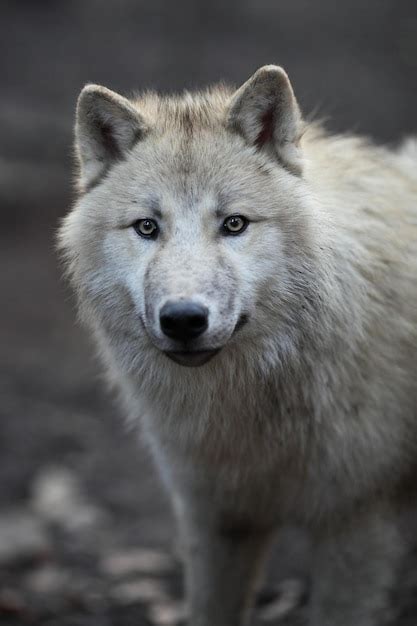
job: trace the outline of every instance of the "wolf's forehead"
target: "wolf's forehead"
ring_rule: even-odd
[[[173,187],[162,188],[157,201],[153,198],[152,205],[155,216],[159,215],[166,216],[170,214],[178,218],[182,215],[187,218],[191,216],[203,218],[208,215],[218,215],[223,213],[225,205],[221,192],[210,186],[198,185],[193,184],[185,178],[183,185],[178,186],[173,194]]]
[[[148,215],[158,217],[158,213],[165,214],[205,216],[215,214],[219,216],[238,210],[247,210],[263,203],[265,196],[270,197],[268,191],[271,181],[271,175],[253,153],[242,150],[240,146],[234,147],[233,138],[210,132],[185,137],[180,134],[171,135],[167,134],[146,147],[138,146],[138,151],[141,155],[139,162],[132,159],[125,181],[127,187],[131,188],[136,201],[148,210]]]
[[[142,152],[143,157],[135,173],[140,179],[144,168],[147,172],[147,179],[153,181],[156,186],[162,189],[168,189],[182,195],[185,193],[194,195],[208,189],[219,190],[229,181],[233,178],[241,178],[239,171],[239,159],[238,155],[233,158],[230,142],[212,134],[194,133],[188,136],[184,133],[177,133],[171,136],[166,135],[149,146],[149,153]],[[137,151],[141,151],[140,145]]]

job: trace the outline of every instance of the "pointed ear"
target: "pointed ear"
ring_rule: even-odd
[[[301,174],[302,167],[299,141],[302,131],[301,114],[287,75],[281,67],[270,65],[261,68],[245,83],[237,91],[232,98],[228,116],[228,123],[229,127],[243,136],[249,144],[266,151],[277,159],[288,169],[294,173]]]
[[[121,160],[137,141],[147,133],[147,125],[135,107],[125,98],[101,86],[90,84],[83,89],[79,97],[77,107],[75,134],[76,148],[80,166],[80,187],[83,191],[95,185],[114,162]]]

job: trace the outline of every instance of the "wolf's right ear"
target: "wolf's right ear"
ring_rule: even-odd
[[[78,100],[77,107],[75,135],[76,148],[80,166],[80,189],[85,190],[94,185],[115,161],[121,160],[137,141],[147,133],[148,126],[135,107],[131,104],[129,100],[102,86],[90,84],[82,90]]]

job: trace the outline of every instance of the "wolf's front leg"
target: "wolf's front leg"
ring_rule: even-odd
[[[271,536],[270,532],[248,528],[236,527],[224,528],[213,525],[206,527],[194,524],[186,529],[185,546],[186,588],[190,613],[189,626],[241,626],[245,623],[265,551]]]
[[[389,593],[394,584],[398,567],[404,548],[395,517],[385,513],[375,512],[363,514],[345,524],[340,524],[322,532],[318,538],[313,575],[313,588],[311,612],[311,626],[383,626],[389,619]]]

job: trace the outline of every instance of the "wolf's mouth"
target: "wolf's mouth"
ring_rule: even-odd
[[[189,367],[197,367],[205,364],[219,352],[220,348],[216,348],[218,349],[199,351],[165,351],[165,355],[178,364]]]

